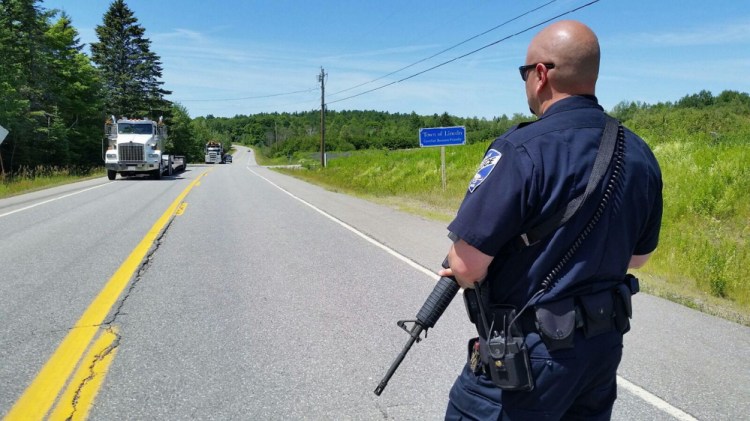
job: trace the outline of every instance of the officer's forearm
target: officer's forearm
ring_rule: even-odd
[[[449,264],[454,276],[461,287],[466,288],[473,288],[474,284],[483,280],[487,274],[487,269],[493,258],[493,257],[485,254],[464,241],[460,239],[454,243],[449,252],[448,257]]]
[[[649,253],[645,255],[633,255],[629,263],[628,268],[637,269],[643,266],[649,259],[651,255],[651,253]]]

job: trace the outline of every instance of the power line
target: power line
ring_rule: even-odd
[[[192,99],[178,100],[174,100],[174,102],[200,102],[223,101],[235,101],[253,99],[261,99],[281,96],[290,95],[301,93],[307,93],[319,90],[317,87],[304,90],[290,92],[248,97],[235,98],[213,99]]]
[[[328,104],[340,102],[366,94],[413,78],[420,75],[453,62],[461,59],[514,37],[529,31],[561,17],[579,10],[598,2],[600,0],[593,0],[593,1],[550,18],[536,24],[513,34],[462,55],[449,60],[431,67],[419,72],[406,77],[371,89],[357,94],[329,102]]]
[[[505,25],[543,8],[555,2],[557,0],[553,0],[521,14],[498,25],[472,37],[432,55],[389,73],[380,77],[334,93],[329,95],[332,96],[355,89],[362,86],[372,83],[414,66],[444,53],[497,29]]]
[[[493,31],[525,16],[541,9],[558,0],[551,0],[544,4],[523,13],[496,26],[445,49],[432,55],[377,78],[351,87],[346,89],[329,94],[329,96],[334,96],[383,79],[440,55],[488,33]],[[283,93],[236,98],[202,99],[195,99],[175,100],[175,102],[213,102],[234,101],[254,99],[261,99],[317,91],[319,88],[315,87],[310,89]],[[391,15],[396,14],[395,10]]]

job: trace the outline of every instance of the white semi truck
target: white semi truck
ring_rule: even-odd
[[[213,141],[209,141],[205,147],[205,163],[223,163],[223,154],[224,156],[223,145],[219,142]]]
[[[105,155],[105,165],[109,179],[113,181],[118,173],[123,177],[145,174],[149,175],[154,179],[160,179],[163,174],[171,175],[176,171],[184,170],[186,165],[185,156],[171,155],[163,153],[165,143],[167,136],[167,127],[160,118],[158,122],[148,119],[134,119],[122,118],[117,120],[112,115],[105,124],[105,132],[108,144]]]

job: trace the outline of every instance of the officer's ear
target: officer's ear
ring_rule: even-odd
[[[549,81],[549,77],[548,73],[550,70],[542,63],[537,63],[537,64],[534,70],[535,77],[534,81],[537,85],[537,90],[541,89],[548,85]]]

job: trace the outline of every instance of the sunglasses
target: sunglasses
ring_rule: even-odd
[[[536,65],[541,63],[535,63],[536,64],[524,65],[519,67],[519,71],[522,79],[525,82],[527,79],[529,69],[530,70],[536,67]],[[542,63],[547,69],[551,69],[555,68],[555,67],[554,63]]]

